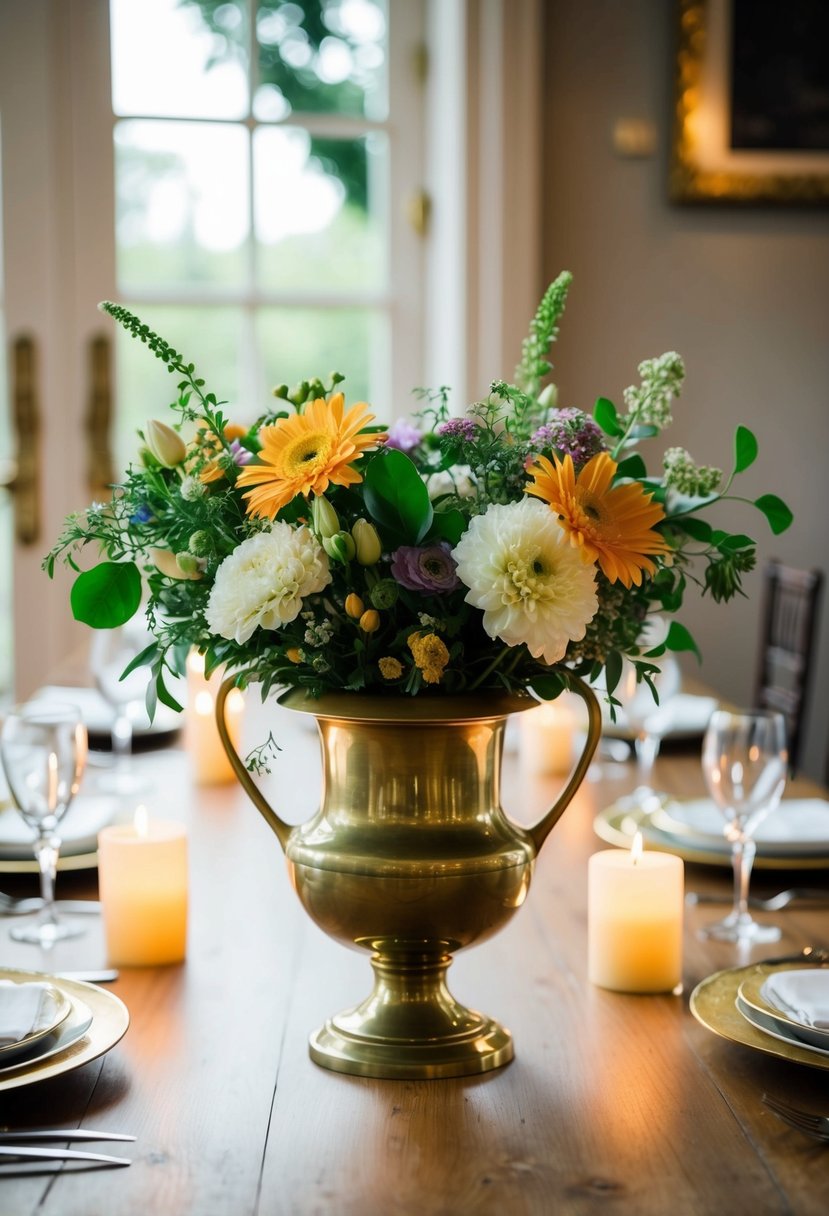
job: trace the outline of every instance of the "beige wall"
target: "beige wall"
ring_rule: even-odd
[[[699,462],[727,466],[734,427],[742,422],[757,432],[761,448],[759,462],[737,482],[736,492],[755,497],[764,492],[778,492],[796,513],[792,530],[776,539],[755,510],[734,503],[723,522],[759,540],[759,569],[745,580],[749,598],[722,607],[691,596],[682,618],[695,634],[704,653],[703,678],[732,700],[748,705],[752,692],[760,611],[761,565],[770,556],[829,572],[829,309],[829,211],[770,207],[755,210],[671,205],[666,201],[667,157],[670,133],[674,4],[669,0],[547,0],[545,43],[544,273],[548,280],[564,267],[576,276],[554,358],[561,403],[590,408],[599,392],[620,403],[622,388],[635,381],[640,359],[676,348],[686,360],[687,380],[667,442],[685,445]],[[829,593],[820,612],[817,669],[812,690],[804,768],[814,776],[822,775],[829,734]],[[648,159],[623,159],[613,152],[611,136],[616,119],[650,119],[658,133],[658,151]],[[656,439],[644,453],[651,466],[660,460],[664,444]]]

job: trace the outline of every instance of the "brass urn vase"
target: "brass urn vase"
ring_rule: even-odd
[[[350,947],[370,952],[375,978],[373,991],[361,1005],[330,1017],[310,1038],[310,1056],[320,1065],[343,1073],[390,1078],[438,1078],[486,1072],[509,1062],[514,1055],[511,1033],[496,1021],[455,1001],[445,982],[453,952],[491,936],[509,920],[527,897],[536,855],[581,782],[601,734],[601,712],[591,689],[575,678],[572,685],[588,706],[588,733],[584,749],[560,798],[535,826],[525,829],[509,822],[498,798],[506,716],[538,704],[528,696],[501,694],[475,696],[395,698],[354,693],[328,693],[316,699],[297,689],[280,696],[280,705],[316,717],[322,748],[323,784],[321,807],[309,821],[292,828],[267,803],[232,745],[224,722],[224,704],[234,680],[224,682],[216,705],[220,735],[237,777],[284,847],[290,879],[308,914],[327,934]]]

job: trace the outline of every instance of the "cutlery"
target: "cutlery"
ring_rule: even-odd
[[[75,1129],[56,1129],[0,1130],[0,1144],[29,1141],[136,1141],[136,1136],[129,1134],[106,1132],[89,1129],[73,1128]]]
[[[771,965],[793,963],[813,964],[821,967],[829,964],[829,951],[823,949],[807,946],[798,953],[759,960],[764,964]]]
[[[829,1142],[829,1117],[821,1115],[812,1114],[794,1107],[783,1101],[766,1094],[762,1094],[762,1101],[781,1121],[810,1137],[824,1143]]]
[[[805,901],[829,904],[829,890],[823,889],[793,888],[784,890],[769,898],[749,897],[748,902],[751,907],[767,911],[776,911],[784,908],[794,901]],[[694,906],[698,904],[713,904],[730,902],[730,897],[722,894],[707,892],[687,892],[685,899],[686,905]]]
[[[16,898],[0,891],[0,916],[7,916],[28,915],[42,910],[43,902],[40,897],[22,898]],[[69,913],[76,913],[95,914],[100,913],[100,903],[92,900],[57,900],[54,905],[57,910]]]
[[[55,974],[56,978],[60,978],[98,984],[113,982],[119,978],[119,971],[115,969],[102,969],[100,970],[80,970],[56,972]]]
[[[83,1161],[120,1166],[127,1166],[131,1165],[131,1159],[69,1149],[52,1149],[32,1147],[5,1145],[0,1144],[0,1163],[7,1161],[18,1161],[34,1159],[42,1161]]]

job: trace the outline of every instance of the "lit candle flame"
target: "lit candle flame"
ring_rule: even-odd
[[[195,695],[194,706],[194,710],[197,715],[208,717],[212,716],[214,709],[214,703],[213,698],[210,692],[206,690],[201,690]]]
[[[134,815],[134,826],[136,834],[141,838],[146,838],[148,835],[148,824],[149,818],[147,809],[144,804],[139,804],[136,808]]]
[[[632,864],[636,865],[643,855],[643,836],[641,831],[637,831],[634,836],[631,848],[631,858]]]
[[[56,753],[50,752],[47,758],[47,807],[50,812],[54,812],[57,806],[58,788],[58,758]]]

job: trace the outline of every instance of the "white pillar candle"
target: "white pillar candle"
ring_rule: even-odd
[[[186,953],[188,891],[186,830],[181,823],[148,819],[145,808],[138,807],[134,824],[103,828],[98,837],[99,888],[105,937],[109,963],[118,966],[142,966],[182,962]]]
[[[520,756],[522,766],[528,774],[537,776],[560,775],[569,773],[572,766],[575,717],[570,706],[561,700],[542,704],[521,714],[520,719]]]
[[[215,719],[215,705],[224,670],[216,670],[209,679],[204,678],[205,662],[203,655],[193,652],[187,658],[187,678],[188,700],[185,735],[185,743],[190,756],[194,780],[199,784],[219,784],[233,781],[235,776],[221,742]],[[244,699],[239,689],[232,689],[225,703],[225,715],[229,733],[234,746],[238,749],[244,708]]]
[[[638,833],[632,851],[616,849],[602,851],[590,856],[588,868],[588,958],[589,978],[592,983],[611,990],[635,993],[671,991],[681,983],[684,888],[684,867],[681,859],[673,855],[641,850],[641,837]]]

